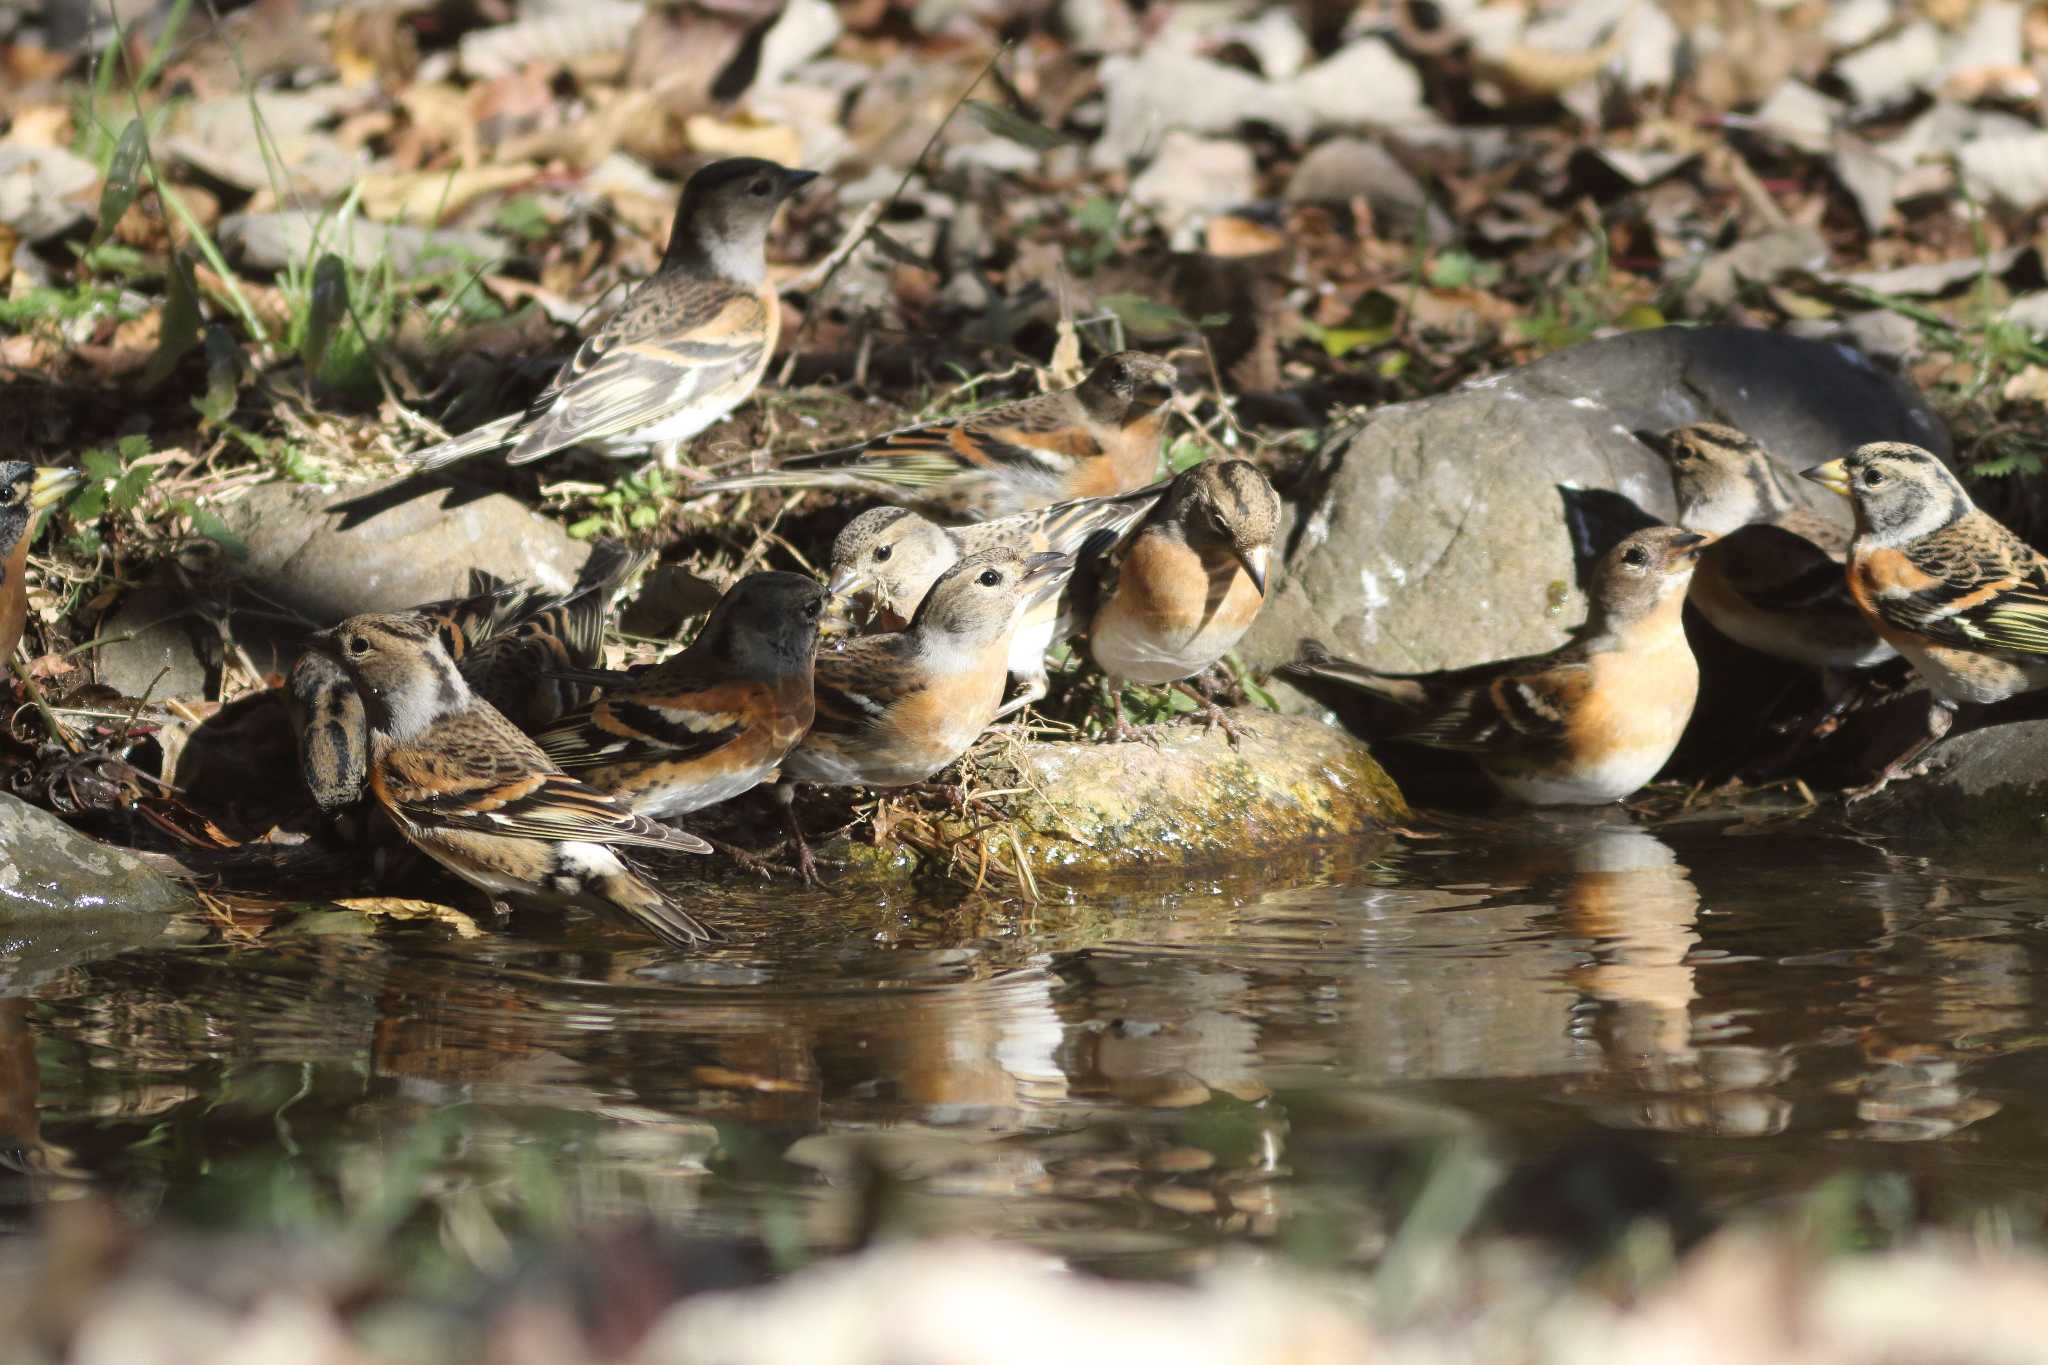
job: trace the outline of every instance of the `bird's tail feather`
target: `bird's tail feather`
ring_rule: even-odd
[[[423,471],[438,470],[463,460],[498,448],[506,444],[516,427],[520,414],[514,414],[496,420],[439,444],[411,454],[408,458]]]
[[[627,867],[595,883],[595,888],[607,903],[629,916],[632,921],[673,946],[688,948],[714,941],[718,935],[687,911],[671,896],[634,869]]]
[[[1357,688],[1401,706],[1418,707],[1425,701],[1424,688],[1414,679],[1384,674],[1355,663],[1335,658],[1317,641],[1305,638],[1299,642],[1296,660],[1282,667],[1284,673],[1337,682]]]
[[[694,485],[684,494],[686,498],[764,488],[831,488],[872,490],[891,481],[865,470],[859,473],[837,469],[777,469],[716,479]]]

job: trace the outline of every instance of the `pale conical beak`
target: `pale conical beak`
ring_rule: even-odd
[[[1849,475],[1844,460],[1837,459],[1802,471],[1802,476],[1844,497],[1852,497]]]
[[[834,570],[827,584],[827,594],[829,598],[840,599],[866,584],[868,578],[855,566],[849,565]]]
[[[1696,561],[1713,538],[1702,534],[1689,532],[1673,538],[1671,543],[1682,562],[1689,563]]]
[[[1260,546],[1250,548],[1238,547],[1234,552],[1245,573],[1252,581],[1262,597],[1266,594],[1267,588],[1270,547]]]
[[[28,503],[31,511],[40,511],[56,505],[84,483],[86,477],[83,471],[75,468],[39,467],[35,471]]]

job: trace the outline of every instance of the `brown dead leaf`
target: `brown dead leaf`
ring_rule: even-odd
[[[539,175],[539,166],[525,162],[493,162],[472,167],[419,171],[392,175],[372,174],[361,180],[362,202],[367,217],[380,222],[402,222],[425,226],[436,225],[458,215],[479,199],[527,184]]]
[[[704,1065],[691,1068],[689,1078],[699,1084],[721,1089],[746,1090],[764,1093],[806,1093],[809,1088],[806,1084],[715,1065]]]
[[[1285,234],[1271,227],[1237,215],[1221,214],[1209,219],[1205,227],[1205,247],[1209,254],[1221,257],[1253,256],[1284,249],[1290,241]]]
[[[422,920],[449,925],[459,938],[472,939],[482,937],[484,932],[469,915],[453,907],[425,900],[389,897],[355,897],[334,900],[336,906],[373,917],[403,921]]]
[[[722,120],[708,114],[697,114],[685,119],[684,131],[692,150],[709,157],[755,156],[789,165],[801,164],[804,143],[793,129],[776,124],[747,121]]]

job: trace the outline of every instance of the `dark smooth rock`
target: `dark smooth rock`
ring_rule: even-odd
[[[1941,838],[2038,840],[2048,829],[2048,719],[2041,719],[2045,699],[2035,696],[2016,699],[1999,707],[1958,713],[1955,731],[1930,753],[1926,774],[1897,781],[1876,796],[1851,808],[1850,819],[1860,826]],[[2028,719],[2005,719],[2016,714],[2030,715]]]
[[[14,995],[68,967],[164,940],[175,929],[167,917],[200,908],[188,891],[126,851],[100,843],[70,828],[55,816],[9,795],[0,794],[0,995]]]
[[[1266,670],[1291,658],[1304,635],[1377,668],[1426,671],[1554,648],[1586,613],[1578,578],[1585,561],[1637,521],[1669,518],[1675,509],[1665,469],[1631,432],[1703,420],[1723,421],[1750,431],[1792,471],[1834,457],[1865,441],[1902,438],[1948,454],[1942,423],[1910,387],[1850,348],[1748,329],[1673,327],[1592,342],[1433,398],[1377,410],[1360,426],[1333,431],[1304,481],[1290,490],[1282,582],[1240,650],[1248,665]],[[1839,500],[1793,479],[1827,515],[1847,516]],[[1291,705],[1307,704],[1290,688],[1282,688]]]

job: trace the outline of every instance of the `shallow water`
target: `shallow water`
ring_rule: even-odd
[[[1953,1205],[2037,1203],[2048,1186],[2048,1026],[2048,883],[2025,849],[1980,857],[1791,821],[1762,832],[1722,818],[1649,828],[1617,812],[1486,825],[1202,881],[1127,886],[1033,909],[896,894],[850,898],[746,888],[712,914],[734,941],[683,960],[588,923],[537,936],[460,938],[444,925],[298,910],[211,928],[202,942],[81,966],[0,1010],[0,1157],[0,1225],[22,1225],[35,1203],[98,1188],[141,1217],[410,1235],[467,1265],[506,1263],[521,1239],[616,1215],[648,1215],[686,1234],[762,1245],[773,1259],[846,1244],[874,1223],[1012,1236],[1127,1273],[1172,1273],[1241,1238],[1335,1259],[1370,1257],[1386,1229],[1388,1171],[1444,1136],[1473,1132],[1512,1154],[1593,1129],[1638,1132],[1716,1212],[1782,1202],[1842,1168],[1899,1170]]]

